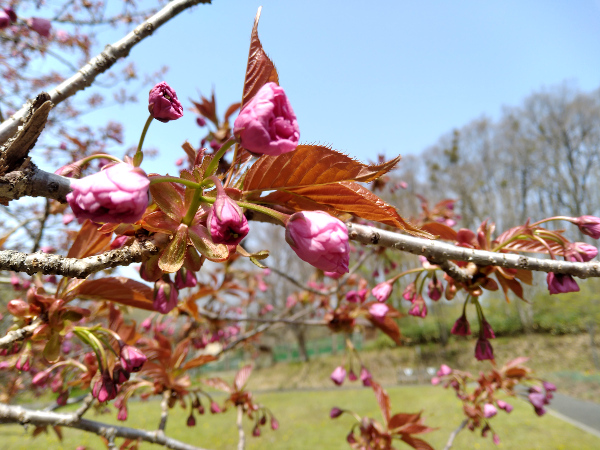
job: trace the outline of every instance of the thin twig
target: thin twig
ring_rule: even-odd
[[[238,442],[238,450],[244,450],[245,448],[245,436],[244,432],[242,418],[243,420],[243,407],[242,405],[238,405],[237,410],[237,419],[238,437],[239,435]]]
[[[163,398],[160,405],[161,407],[161,415],[160,422],[158,428],[159,431],[164,433],[168,417],[168,403],[171,396],[171,390],[167,390],[163,392]]]
[[[59,413],[44,411],[39,411],[29,410],[16,405],[8,405],[0,403],[0,423],[31,424],[38,426],[61,426],[78,429],[96,434],[109,440],[118,437],[134,440],[140,440],[161,445],[174,450],[203,450],[202,448],[190,445],[165,436],[163,431],[156,431],[152,432],[143,430],[93,421],[77,417],[74,413]]]
[[[456,437],[461,430],[464,429],[468,422],[468,419],[465,419],[450,435],[445,447],[444,446],[444,450],[449,450],[452,448],[453,442]]]
[[[8,348],[9,347],[16,342],[19,342],[31,336],[35,330],[41,323],[41,319],[37,319],[29,325],[23,327],[16,330],[8,331],[6,335],[0,339],[0,349]]]
[[[210,3],[210,0],[176,0],[166,4],[162,9],[114,44],[106,46],[104,50],[93,58],[75,74],[49,92],[52,102],[55,106],[86,87],[91,86],[97,76],[103,73],[111,67],[121,58],[128,56],[132,48],[141,41],[152,34],[155,30],[181,12],[200,3]],[[0,143],[4,143],[15,134],[23,118],[27,116],[30,108],[30,101],[24,107],[0,125]]]

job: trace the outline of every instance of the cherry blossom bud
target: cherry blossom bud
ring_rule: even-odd
[[[366,299],[367,291],[366,289],[362,289],[358,291],[352,290],[346,293],[346,300],[351,303],[363,303]]]
[[[254,429],[253,427],[252,436],[254,437],[258,437],[262,434],[261,433],[260,429],[258,425],[255,425]]]
[[[409,309],[408,314],[417,317],[426,318],[428,310],[425,302],[421,295],[416,295],[413,301],[413,306]]]
[[[126,235],[122,235],[117,237],[111,242],[110,247],[112,250],[117,249],[123,247],[130,238],[131,237]]]
[[[343,410],[339,408],[335,407],[331,409],[330,414],[330,418],[334,419],[342,415],[343,414]]]
[[[277,430],[279,427],[279,422],[274,418],[276,417],[271,417],[271,429],[273,430]]]
[[[142,328],[147,331],[150,330],[152,324],[152,320],[151,317],[148,317],[140,324],[141,328]]]
[[[484,338],[489,339],[493,339],[496,337],[494,332],[490,324],[484,319],[482,320],[481,327],[482,333]]]
[[[317,268],[329,272],[344,273],[348,272],[349,260],[349,254],[348,231],[343,222],[322,211],[305,211],[293,214],[289,219],[286,229],[285,238],[287,242],[300,258]]]
[[[547,279],[548,289],[550,294],[556,294],[572,292],[579,292],[580,288],[575,280],[571,275],[563,274],[556,274],[552,272],[547,274]]]
[[[480,361],[485,360],[491,360],[494,358],[493,353],[493,349],[488,339],[480,337],[477,341],[475,348],[475,355],[476,359]]]
[[[353,382],[357,380],[358,378],[352,369],[351,368],[348,374],[348,377],[349,381]]]
[[[551,392],[556,391],[557,389],[556,385],[555,385],[552,383],[545,381],[542,382],[543,386],[546,391]]]
[[[29,305],[28,303],[20,299],[13,299],[7,303],[7,308],[10,314],[14,316],[22,318],[27,316],[30,314]]]
[[[81,179],[71,180],[71,192],[65,197],[81,224],[86,218],[96,222],[129,223],[134,223],[141,219],[148,204],[149,179],[143,170],[124,163],[120,163],[111,166],[99,172]]]
[[[464,313],[455,323],[451,329],[451,333],[455,335],[464,336],[471,335],[470,325]]]
[[[3,12],[7,14],[9,16],[10,20],[12,23],[17,22],[17,15],[15,11],[11,8],[10,7],[8,8],[3,8]]]
[[[428,295],[430,299],[434,301],[438,301],[441,297],[443,290],[443,285],[440,280],[434,277],[428,284]]]
[[[52,26],[51,22],[49,20],[41,18],[31,18],[26,21],[29,27],[40,35],[44,37],[49,37]]]
[[[106,369],[104,369],[100,377],[95,383],[92,391],[92,395],[101,403],[115,398],[117,393],[115,385],[110,375]]]
[[[371,292],[374,297],[380,302],[386,302],[392,293],[393,287],[391,283],[386,281],[386,282],[381,283],[374,287]]]
[[[149,102],[148,109],[153,118],[164,123],[181,118],[183,115],[183,108],[177,97],[176,92],[164,81],[154,86],[150,91],[149,96]]]
[[[126,421],[128,416],[128,413],[127,408],[125,404],[123,404],[119,409],[117,417],[117,420],[122,421]]]
[[[124,369],[121,363],[116,363],[113,369],[113,379],[116,385],[117,384],[121,384],[129,380],[130,376],[130,372]]]
[[[32,379],[32,384],[38,387],[43,387],[46,385],[51,373],[51,372],[47,370],[43,370],[34,375]]]
[[[451,374],[452,373],[452,369],[447,365],[446,364],[442,364],[437,372],[437,375],[440,377],[446,376]]]
[[[495,406],[494,405],[490,403],[486,403],[483,408],[484,417],[486,418],[490,418],[496,415],[497,414],[497,410]]]
[[[196,421],[194,415],[191,413],[187,419],[186,425],[189,427],[193,427],[196,425]]]
[[[276,156],[295,150],[299,141],[299,129],[296,117],[289,101],[283,89],[273,82],[263,85],[253,98],[243,107],[234,123],[234,135],[239,138],[243,147],[249,151],[256,154]]]
[[[497,434],[493,434],[493,442],[496,446],[497,445],[500,443],[500,439],[498,435]]]
[[[16,370],[27,372],[30,368],[30,355],[27,353],[23,353],[18,359],[15,365]]]
[[[513,410],[513,406],[510,404],[504,401],[500,400],[499,399],[496,403],[499,408],[509,413]]]
[[[147,361],[147,357],[137,348],[133,346],[127,345],[122,345],[120,352],[120,357],[121,363],[123,367],[126,371],[133,372],[137,372],[142,369],[143,364]]]
[[[2,29],[6,28],[11,24],[11,20],[9,16],[4,10],[0,10],[0,29]]]
[[[249,228],[247,220],[243,213],[242,209],[227,195],[222,187],[217,186],[217,193],[216,200],[210,210],[207,221],[212,239],[216,244],[238,245],[249,232]]]
[[[204,127],[206,124],[206,120],[204,119],[205,118],[200,116],[196,118],[196,122],[199,127]]]
[[[153,307],[157,311],[163,314],[166,314],[176,307],[178,302],[178,292],[175,286],[167,276],[160,279],[155,282]]]
[[[414,282],[410,282],[404,290],[402,296],[405,300],[412,302],[416,296],[416,287]]]
[[[431,380],[431,384],[434,385],[438,385],[441,381],[442,380],[438,377],[433,377]]]
[[[176,273],[174,281],[176,289],[180,290],[184,288],[195,287],[197,284],[197,280],[195,274],[191,271],[183,267]]]
[[[384,303],[374,303],[369,306],[369,312],[374,319],[380,321],[384,320],[384,319],[387,314],[389,310],[389,307]]]
[[[582,233],[590,236],[595,239],[600,239],[600,218],[593,216],[585,215],[578,218],[572,218],[571,222],[577,225]]]
[[[582,242],[575,242],[567,245],[565,249],[565,257],[568,261],[577,262],[587,262],[591,260],[597,256],[598,252],[597,248],[589,244]]]
[[[218,404],[214,401],[212,401],[211,404],[210,408],[210,412],[213,414],[220,413],[221,411],[221,410]]]
[[[331,374],[330,377],[333,382],[338,386],[342,385],[346,376],[346,371],[344,367],[342,366],[337,366]]]
[[[69,396],[69,390],[64,390],[66,391],[62,391],[57,398],[56,403],[60,406],[65,406],[67,403]]]
[[[372,376],[370,372],[363,366],[364,367],[361,367],[360,377],[363,384],[363,386],[368,387],[372,385]]]

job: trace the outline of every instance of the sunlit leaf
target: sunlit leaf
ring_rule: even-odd
[[[170,182],[162,182],[150,185],[150,192],[154,201],[165,214],[175,221],[181,222],[181,218],[185,216],[186,212],[183,201],[182,194],[175,184]]]
[[[258,35],[258,25],[261,11],[260,7],[257,13],[252,31],[243,92],[242,103],[242,107],[255,95],[262,86],[269,82],[279,83],[277,71],[273,63],[266,54],[263,48]]]
[[[217,377],[213,378],[204,379],[203,382],[205,384],[216,389],[229,393],[232,392],[231,386],[228,385],[223,379]]]
[[[364,164],[328,147],[315,145],[299,145],[295,151],[276,156],[262,156],[250,168],[245,177],[244,186],[244,191],[259,191],[327,184],[344,181],[353,181],[368,182],[376,179],[393,169],[400,160],[400,156],[382,164],[376,165],[368,165]]]
[[[375,395],[377,401],[383,416],[387,425],[390,420],[390,414],[391,408],[389,395],[387,393],[379,384],[374,381],[371,381],[371,385]]]
[[[175,235],[173,237],[161,255],[158,261],[158,265],[160,269],[167,273],[173,273],[178,271],[182,266],[184,261],[188,237],[188,227],[184,224],[180,224]]]
[[[201,225],[195,225],[189,228],[189,237],[192,243],[198,252],[203,255],[208,259],[214,262],[226,261],[229,256],[229,252],[226,245],[213,243],[207,228]]]
[[[56,361],[60,356],[60,352],[61,338],[58,332],[53,332],[45,346],[43,351],[43,355],[46,360],[51,363]]]
[[[194,368],[199,367],[208,363],[216,360],[217,358],[215,356],[206,354],[205,355],[201,355],[188,361],[182,366],[181,367],[182,370],[188,370]]]
[[[253,369],[252,365],[246,365],[239,370],[236,375],[234,381],[234,385],[235,389],[239,391],[243,389]]]

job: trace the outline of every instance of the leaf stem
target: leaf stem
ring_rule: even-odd
[[[143,159],[142,146],[149,127],[152,122],[153,118],[152,114],[150,114],[144,126],[138,145],[137,150],[135,154],[133,159],[133,163],[134,167],[139,167],[141,164]]]
[[[216,172],[219,162],[225,153],[236,141],[235,137],[230,137],[221,147],[215,154],[206,169],[204,176],[208,177],[212,175]]]

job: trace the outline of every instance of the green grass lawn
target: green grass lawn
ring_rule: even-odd
[[[328,417],[332,406],[354,410],[359,414],[381,419],[375,399],[370,388],[313,391],[269,392],[255,394],[256,400],[272,410],[280,421],[280,429],[272,432],[268,426],[262,428],[263,434],[258,438],[250,437],[252,426],[246,419],[247,449],[348,449],[345,438],[353,422],[350,416],[344,415],[334,421]],[[541,418],[537,417],[528,403],[515,399],[510,399],[515,408],[509,415],[501,411],[491,422],[502,441],[498,447],[493,445],[489,436],[486,440],[466,429],[458,435],[453,448],[460,449],[595,449],[600,448],[600,439],[584,432],[548,414]],[[450,432],[462,421],[461,405],[452,392],[439,387],[418,386],[414,387],[392,387],[388,389],[391,398],[393,412],[416,412],[424,409],[426,424],[440,429],[423,436],[435,448],[443,448]],[[167,435],[185,442],[212,449],[235,449],[237,444],[236,413],[232,410],[216,415],[197,416],[197,427],[188,428],[185,423],[189,411],[176,406],[171,412],[167,426]],[[0,449],[18,449],[41,448],[46,450],[59,449],[73,449],[82,444],[89,449],[101,449],[106,448],[97,436],[75,430],[64,429],[65,439],[61,445],[53,433],[32,438],[24,432],[22,426],[0,426]],[[155,429],[159,421],[159,407],[157,401],[131,403],[129,409],[130,420],[126,424],[151,430]],[[114,409],[112,414],[94,417],[93,411],[86,414],[86,418],[117,424]],[[161,448],[142,443],[141,448]],[[396,448],[409,448],[400,442]]]

